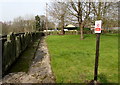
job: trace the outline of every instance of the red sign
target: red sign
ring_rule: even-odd
[[[102,21],[100,20],[96,21],[95,22],[95,33],[101,33],[101,27]]]
[[[95,28],[95,31],[100,31],[100,28]]]

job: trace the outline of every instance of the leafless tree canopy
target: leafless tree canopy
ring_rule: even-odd
[[[84,27],[86,27],[90,28],[92,24],[93,25],[96,20],[102,20],[102,28],[117,27],[118,27],[118,6],[119,6],[117,2],[104,2],[100,0],[98,0],[94,2],[87,2],[92,0],[55,0],[50,3],[49,3],[47,11],[49,15],[49,17],[47,21],[48,27],[48,29],[52,29],[56,27],[61,28],[62,32],[63,35],[64,33],[64,29],[65,25],[70,24],[72,24],[78,27],[80,27],[80,31],[81,37],[79,38],[83,39],[84,37],[83,32],[84,34]],[[31,16],[26,16],[24,17],[19,17],[15,18],[13,22],[8,22],[0,23],[1,27],[0,29],[3,29],[0,31],[4,34],[6,34],[10,32],[28,32],[35,31],[35,17]],[[43,30],[44,28],[45,30],[46,21],[46,17],[45,15],[41,15],[40,18],[42,21],[41,25]]]
[[[55,1],[54,3],[53,1],[49,7],[49,14],[55,21],[59,23],[61,28],[62,28],[61,31],[62,29],[62,34],[64,34],[64,29],[63,31],[64,27],[68,13],[68,6],[66,2],[60,1]]]
[[[58,1],[52,2],[50,6],[49,11],[50,16],[52,16],[54,20],[55,18],[55,20],[59,22],[58,23],[62,22],[61,27],[64,27],[65,23],[76,23],[76,25],[80,27],[81,39],[83,39],[84,38],[83,33],[83,28],[86,27],[91,27],[89,26],[94,25],[95,20],[101,20],[103,21],[103,25],[104,29],[106,27],[119,26],[117,25],[118,17],[118,6],[117,2],[107,2],[103,1],[105,2],[99,0],[94,2],[89,2],[90,0],[85,1],[81,0],[67,0],[65,3],[65,0],[60,1],[62,2]],[[111,22],[111,26],[110,24]]]

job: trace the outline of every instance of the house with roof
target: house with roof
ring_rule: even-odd
[[[64,29],[71,30],[77,30],[77,27],[71,24],[67,25],[66,26]]]

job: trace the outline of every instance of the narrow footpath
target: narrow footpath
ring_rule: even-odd
[[[45,41],[45,37],[43,37],[40,42],[38,49],[36,53],[35,58],[32,63],[32,64],[29,69],[28,73],[22,72],[15,73],[11,73],[7,75],[3,78],[2,83],[20,83],[18,84],[22,83],[20,84],[25,83],[30,83],[28,84],[33,83],[55,83],[55,78],[52,71],[50,63],[50,54],[49,56],[47,45]]]

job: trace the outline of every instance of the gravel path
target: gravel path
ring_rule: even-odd
[[[38,49],[36,53],[35,58],[28,72],[29,73],[21,72],[15,73],[11,73],[7,75],[3,78],[2,83],[55,83],[55,78],[51,69],[50,60],[50,56],[48,52],[47,45],[44,38],[46,37],[43,37],[40,42]]]

